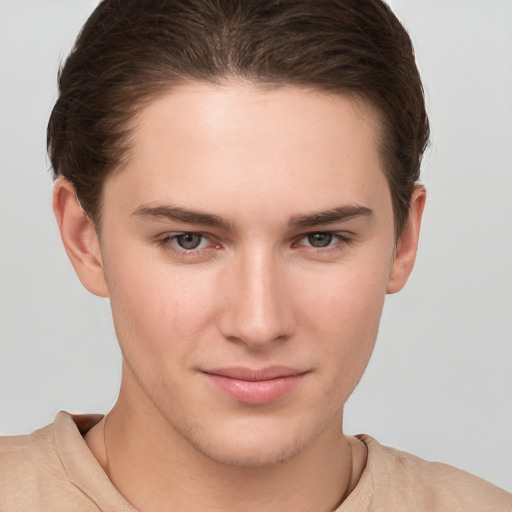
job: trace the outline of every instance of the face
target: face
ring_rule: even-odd
[[[176,89],[146,107],[133,127],[133,148],[125,168],[109,177],[105,184],[101,236],[101,258],[118,338],[125,361],[121,395],[128,402],[148,403],[182,440],[214,460],[237,465],[262,465],[286,459],[323,436],[340,431],[343,406],[362,375],[372,351],[395,254],[392,204],[378,149],[379,128],[372,108],[351,98],[292,87],[265,89],[239,83],[220,86],[193,84]]]

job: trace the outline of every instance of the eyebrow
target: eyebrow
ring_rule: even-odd
[[[347,205],[325,211],[319,212],[315,212],[305,215],[295,216],[290,219],[289,226],[303,228],[346,221],[359,217],[367,217],[373,215],[373,210],[363,206],[351,205]]]
[[[180,222],[188,224],[209,226],[223,229],[229,231],[234,229],[233,224],[227,220],[217,215],[187,209],[168,205],[159,205],[155,206],[147,205],[143,205],[136,208],[132,215],[144,218],[151,218],[168,220]],[[363,216],[373,216],[373,210],[363,206],[351,205],[347,205],[336,208],[304,215],[294,216],[290,219],[288,225],[293,228],[304,228],[346,221]]]
[[[133,212],[133,215],[145,218],[147,217],[182,222],[182,223],[209,226],[219,228],[226,230],[232,230],[233,226],[230,222],[217,215],[185,209],[180,207],[169,206],[165,205],[157,206],[142,205]]]

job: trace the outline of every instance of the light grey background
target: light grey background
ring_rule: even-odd
[[[346,432],[367,432],[383,442],[434,460],[441,460],[466,469],[512,491],[512,230],[512,2],[508,0],[395,0],[390,2],[412,35],[425,86],[432,127],[432,147],[425,161],[423,179],[429,193],[418,263],[406,290],[388,298],[376,351],[364,379],[346,407]],[[0,434],[27,433],[50,422],[60,408],[76,412],[106,412],[115,401],[120,375],[120,361],[107,302],[88,294],[80,285],[62,248],[51,210],[51,183],[45,151],[45,126],[56,95],[56,73],[77,32],[97,2],[90,0],[0,0]]]

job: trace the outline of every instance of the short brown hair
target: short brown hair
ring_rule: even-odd
[[[352,94],[370,101],[378,110],[383,129],[381,151],[392,198],[396,233],[400,232],[407,221],[410,198],[419,175],[421,159],[429,138],[429,128],[421,82],[415,62],[412,44],[406,31],[386,4],[379,0],[103,0],[84,25],[73,50],[59,74],[59,97],[52,112],[48,127],[48,148],[55,177],[62,176],[72,182],[83,208],[98,226],[100,219],[103,183],[110,172],[121,167],[130,149],[130,122],[145,103],[176,85],[191,81],[218,83],[227,78],[238,77],[257,83],[309,86],[330,92]]]

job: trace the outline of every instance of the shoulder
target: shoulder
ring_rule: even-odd
[[[478,477],[444,463],[427,461],[411,454],[381,445],[369,436],[356,436],[367,445],[368,453],[367,466],[363,474],[372,484],[372,510],[391,510],[395,512],[409,510],[424,511],[477,512],[512,511],[512,495],[490,483]]]
[[[65,476],[55,449],[52,424],[28,435],[0,437],[0,480],[3,489],[15,489],[18,483],[24,482],[27,487],[34,488],[34,480],[40,474],[48,473],[55,474],[56,470]],[[3,500],[6,493],[2,492],[1,496]]]
[[[82,437],[75,418],[66,413],[59,413],[53,424],[47,426],[29,435],[0,437],[0,511],[5,512],[15,512],[28,511],[35,512],[69,510],[90,512],[99,510],[81,484],[81,480],[73,473],[79,465],[82,472],[89,474],[99,470]],[[89,422],[97,421],[98,416],[87,416]]]

